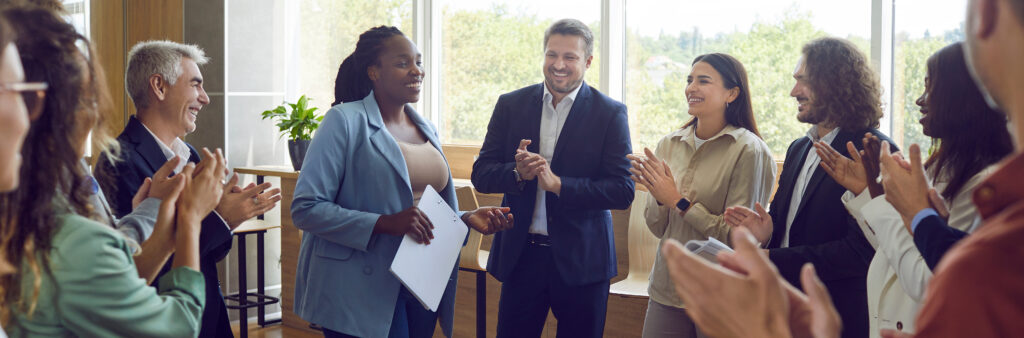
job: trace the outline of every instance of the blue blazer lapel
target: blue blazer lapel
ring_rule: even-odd
[[[153,172],[156,172],[167,160],[157,141],[141,122],[133,114],[130,119],[126,127],[125,133],[129,136],[129,140],[135,144],[135,149],[150,167]]]
[[[580,89],[575,99],[561,131],[552,157],[553,162],[560,157],[561,152],[566,148],[566,144],[570,142],[574,139],[574,135],[580,127],[581,123],[580,121],[585,113],[589,111],[591,102],[590,97],[592,94],[589,85],[582,81]],[[554,163],[552,163],[552,169],[554,169]],[[537,128],[539,131],[539,123]]]
[[[367,97],[362,100],[369,127],[370,139],[371,143],[380,153],[402,179],[407,187],[409,200],[411,201],[412,195],[407,166],[398,144],[386,129],[382,119],[380,111],[375,99],[372,90]]]

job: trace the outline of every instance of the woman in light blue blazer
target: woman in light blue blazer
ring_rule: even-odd
[[[336,105],[329,110],[311,143],[297,183],[291,210],[294,223],[304,232],[298,264],[294,307],[299,317],[324,327],[324,337],[431,337],[440,314],[442,330],[451,337],[457,266],[437,266],[438,269],[451,269],[452,273],[437,313],[425,309],[388,269],[405,234],[422,243],[428,243],[432,237],[430,221],[414,206],[426,184],[432,185],[454,210],[458,210],[451,175],[440,148],[435,129],[418,115],[409,104],[418,101],[424,72],[417,47],[396,28],[380,26],[361,34],[356,49],[340,66],[335,89]],[[512,221],[508,208],[486,207],[462,214],[462,220],[472,228],[487,234],[511,228]]]

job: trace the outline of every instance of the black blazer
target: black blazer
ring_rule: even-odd
[[[561,196],[548,192],[546,198],[548,229],[555,266],[564,281],[571,285],[582,285],[609,279],[617,274],[615,246],[610,209],[627,209],[634,198],[634,184],[630,179],[628,154],[632,153],[626,108],[622,103],[612,100],[583,82],[559,136],[550,166],[552,171],[562,179]],[[510,207],[517,223],[512,229],[495,234],[486,270],[499,280],[504,280],[510,276],[525,245],[536,202],[537,180],[528,181],[522,189],[517,185],[512,171],[515,166],[514,155],[521,139],[530,139],[529,151],[538,153],[543,94],[543,84],[536,84],[503,95],[499,98],[489,123],[487,134],[471,174],[474,187],[482,193],[504,193],[502,205]]]
[[[144,179],[153,175],[167,160],[157,141],[135,116],[132,116],[122,133],[117,138],[121,148],[121,159],[112,164],[104,158],[98,162],[93,172],[106,196],[117,217],[122,217],[131,212],[133,196],[138,190]],[[202,228],[200,236],[200,257],[201,271],[206,282],[206,297],[202,325],[199,337],[224,337],[223,327],[227,327],[227,334],[231,333],[225,305],[220,290],[216,264],[226,256],[232,247],[232,233],[220,217],[212,213],[202,220]],[[197,151],[189,144],[190,152],[189,162],[199,162],[200,158]],[[158,275],[157,280],[171,269],[173,258],[167,262]]]
[[[968,235],[968,233],[952,227],[948,226],[947,222],[938,216],[933,215],[922,218],[917,226],[913,235],[914,242],[929,268],[934,271],[944,254],[955,244]]]
[[[768,246],[770,258],[785,279],[800,288],[800,271],[804,263],[813,263],[818,274],[827,287],[842,319],[844,337],[867,337],[869,328],[866,292],[866,275],[874,250],[861,231],[855,220],[846,210],[840,198],[846,190],[829,176],[819,165],[813,171],[790,230],[789,247],[780,249],[796,181],[804,165],[808,152],[815,151],[811,139],[802,136],[789,146],[783,168],[780,174],[779,186],[769,210],[774,225],[773,234]],[[866,132],[871,132],[882,140],[894,144],[889,138],[874,129],[851,132],[841,130],[830,145],[843,155],[849,157],[846,146],[847,141],[853,141],[859,150],[863,148],[861,140]]]

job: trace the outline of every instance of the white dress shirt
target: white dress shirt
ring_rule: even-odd
[[[553,96],[545,84],[543,88],[543,97],[541,123],[538,144],[539,154],[547,160],[549,167],[553,159],[553,155],[559,136],[580,88],[582,84],[561,100],[557,106],[553,106]],[[546,197],[546,191],[538,187],[536,194],[535,209],[530,227],[529,233],[548,235],[547,226]]]
[[[141,125],[153,136],[168,161],[177,156],[181,158],[181,160],[175,168],[174,173],[180,172],[188,162],[191,155],[190,150],[186,144],[180,138],[175,137],[170,146],[165,144],[144,124]]]
[[[178,137],[175,137],[170,146],[165,144],[144,124],[142,124],[145,130],[147,130],[153,137],[168,161],[176,156],[182,158],[172,173],[176,174],[180,172],[188,162],[188,161],[191,156],[191,152],[187,144]],[[230,231],[233,231],[230,226],[216,210],[211,212],[220,219]]]
[[[797,214],[800,203],[814,171],[820,163],[820,159],[812,145],[808,153],[801,171],[798,176],[794,184],[793,192],[787,216],[785,233],[781,243],[781,248],[789,247],[790,230],[793,222]],[[807,133],[807,137],[814,142],[822,141],[831,144],[839,132],[839,128],[834,129],[819,139],[817,126],[813,126]]]

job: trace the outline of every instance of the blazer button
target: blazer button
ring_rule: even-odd
[[[366,275],[371,275],[373,272],[373,267],[371,266],[364,266],[363,273]]]
[[[903,327],[903,325],[901,321],[898,321],[896,325],[897,330],[900,330],[901,331]]]

